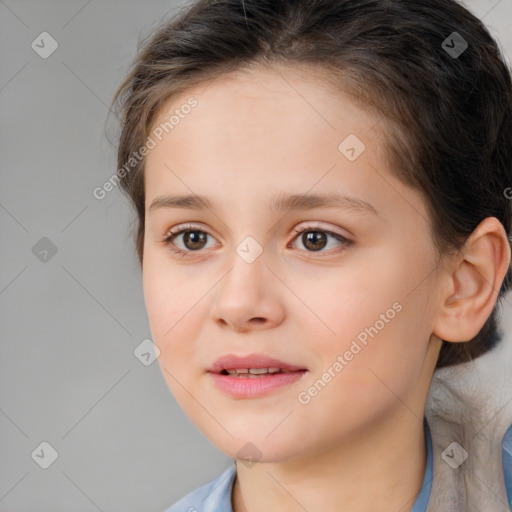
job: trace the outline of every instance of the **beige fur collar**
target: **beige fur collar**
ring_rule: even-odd
[[[512,423],[512,296],[508,294],[502,303],[500,324],[503,332],[503,339],[495,349],[471,362],[456,366],[437,370],[432,381],[425,413],[431,432],[433,452],[433,479],[430,500],[426,512],[509,512],[502,465],[502,441],[505,433]],[[463,449],[467,452],[467,457],[462,464],[456,466],[465,456]],[[454,442],[460,444],[449,447]]]

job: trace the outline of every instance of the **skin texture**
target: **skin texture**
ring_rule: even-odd
[[[424,408],[442,339],[455,342],[468,340],[478,332],[492,310],[511,255],[505,232],[497,219],[488,218],[477,227],[463,252],[438,261],[428,229],[428,216],[422,195],[393,178],[382,153],[386,126],[359,110],[347,95],[323,87],[300,69],[280,66],[227,75],[173,98],[162,111],[156,125],[193,96],[199,104],[148,153],[145,172],[146,212],[143,272],[144,295],[154,343],[160,348],[159,364],[170,390],[191,421],[222,451],[234,458],[249,441],[258,449],[256,465],[239,460],[232,499],[234,512],[341,510],[374,511],[376,502],[380,511],[410,510],[423,481],[426,459],[423,431]],[[261,398],[241,399],[228,396],[214,386],[207,369],[218,357],[230,353],[245,355],[258,352],[309,369],[301,380]],[[339,207],[274,212],[267,206],[276,193],[318,193],[334,191],[367,200],[380,214]],[[402,307],[335,376],[305,405],[297,395],[314,384],[345,353],[360,333],[375,324],[396,302]],[[219,209],[198,211],[169,208],[148,209],[157,195],[193,193],[218,200]],[[182,233],[173,242],[189,255],[181,258],[162,242],[170,230],[188,223],[208,234],[199,251]],[[292,229],[326,229],[353,241],[348,246],[328,235],[318,252]],[[337,147],[350,134],[355,134],[367,147],[355,161],[349,161]],[[250,265],[236,253],[237,246],[250,235],[264,250]]]

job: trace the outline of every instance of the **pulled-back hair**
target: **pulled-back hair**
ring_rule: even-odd
[[[118,174],[120,186],[132,202],[138,215],[135,241],[139,264],[143,261],[145,208],[144,159],[136,160],[131,156],[143,146],[162,107],[176,95],[229,72],[242,71],[256,65],[284,64],[325,70],[321,78],[352,97],[361,108],[381,118],[388,166],[398,179],[422,193],[430,216],[431,236],[438,256],[460,250],[468,237],[483,219],[492,216],[502,222],[510,243],[511,212],[507,189],[512,183],[512,83],[510,71],[496,42],[481,21],[455,0],[215,0],[198,0],[142,41],[132,69],[115,94],[114,101],[122,124],[118,152]],[[501,338],[497,318],[500,301],[509,287],[511,272],[509,268],[500,290],[495,308],[477,336],[462,343],[443,342],[436,368],[469,361],[494,348]]]

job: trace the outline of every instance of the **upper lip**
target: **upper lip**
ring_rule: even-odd
[[[258,353],[245,356],[239,356],[232,354],[228,354],[217,359],[208,369],[209,372],[220,373],[224,370],[229,370],[255,368],[267,368],[274,367],[291,371],[306,370],[306,368],[304,368],[286,363],[277,359]]]

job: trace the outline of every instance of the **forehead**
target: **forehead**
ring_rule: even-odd
[[[336,191],[360,197],[375,205],[378,211],[389,209],[391,201],[415,191],[405,191],[402,184],[394,182],[386,166],[382,125],[378,120],[359,108],[350,96],[334,89],[320,74],[312,75],[303,69],[286,67],[272,68],[259,67],[252,69],[220,76],[208,83],[203,83],[172,98],[161,111],[153,127],[166,122],[174,114],[181,114],[178,124],[162,135],[155,148],[149,153],[146,163],[146,204],[163,193],[188,194],[237,198],[240,202],[255,203],[255,197],[264,205],[277,192],[304,193],[313,188],[320,193]],[[352,162],[340,151],[340,144],[353,136],[362,144],[361,154]],[[193,108],[180,110],[192,97],[198,104]],[[412,201],[422,208],[417,195]]]
[[[238,156],[245,158],[244,169],[250,164],[250,158],[257,159],[261,165],[266,156],[278,166],[283,158],[290,162],[301,159],[310,166],[318,167],[323,162],[319,154],[327,150],[337,157],[339,144],[350,134],[355,134],[374,149],[379,149],[383,142],[378,121],[359,108],[347,94],[333,89],[316,68],[310,69],[308,74],[303,68],[258,66],[253,68],[221,75],[211,81],[197,85],[171,98],[161,109],[152,127],[152,132],[158,131],[158,147],[146,158],[149,164],[172,146],[174,157],[185,156],[189,160],[212,151],[217,159],[221,156],[234,162]],[[187,105],[193,100],[195,104],[193,110]],[[173,117],[173,126],[168,126]]]
[[[161,107],[153,126],[166,121],[174,110],[180,108],[190,97],[201,98],[202,111],[206,114],[208,106],[216,110],[227,103],[233,108],[272,101],[283,105],[283,111],[292,106],[304,115],[308,112],[332,127],[332,122],[329,118],[329,111],[321,111],[324,106],[331,108],[333,101],[342,104],[345,112],[352,117],[359,117],[375,122],[376,118],[368,113],[371,109],[362,110],[354,101],[356,97],[349,92],[355,87],[348,79],[334,78],[328,69],[318,64],[306,64],[284,63],[268,65],[258,63],[232,71],[218,74],[187,89],[173,96]]]

